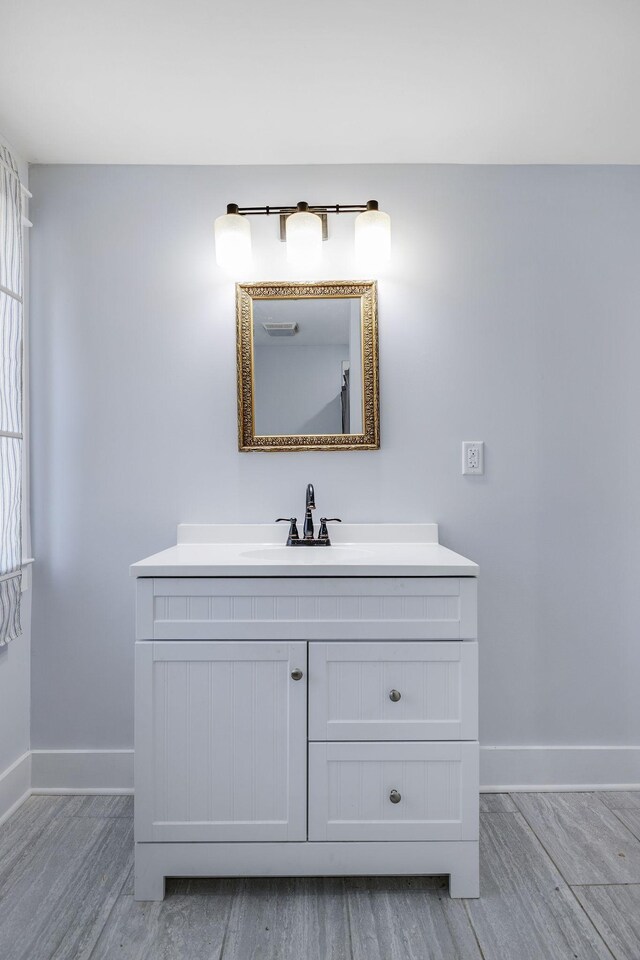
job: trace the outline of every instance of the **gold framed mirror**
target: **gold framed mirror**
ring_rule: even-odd
[[[368,450],[379,449],[379,414],[377,293],[375,281],[276,282],[236,284],[238,426],[239,451]]]

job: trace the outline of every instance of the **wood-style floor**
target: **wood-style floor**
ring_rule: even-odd
[[[132,898],[133,806],[132,797],[31,797],[0,829],[0,959],[5,960],[304,960],[598,960],[640,960],[640,792],[486,795],[481,798],[481,899],[452,902],[445,881],[439,879],[169,880],[163,903],[137,903]]]

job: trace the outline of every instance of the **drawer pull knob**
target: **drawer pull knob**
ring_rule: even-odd
[[[303,675],[303,671],[297,668],[291,672],[291,677],[294,681],[298,681],[302,679]]]
[[[389,699],[393,702],[397,702],[401,699],[401,695],[399,691],[395,689],[392,689],[389,694]]]
[[[390,793],[389,798],[392,803],[396,804],[401,801],[401,794],[397,790],[393,789]]]

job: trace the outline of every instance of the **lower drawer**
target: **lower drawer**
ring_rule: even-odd
[[[478,742],[333,742],[309,744],[309,811],[308,836],[311,841],[339,840],[343,841],[442,840],[478,840]]]

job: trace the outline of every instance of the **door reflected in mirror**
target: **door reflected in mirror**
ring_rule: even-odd
[[[313,284],[289,283],[238,284],[237,292],[239,446],[241,450],[374,449],[379,448],[378,407],[376,291],[374,282],[348,282],[327,281]]]

